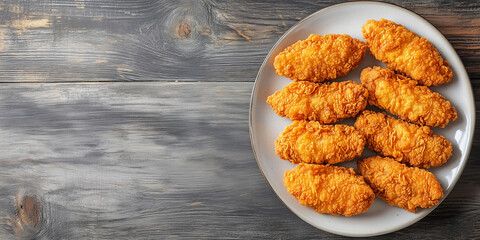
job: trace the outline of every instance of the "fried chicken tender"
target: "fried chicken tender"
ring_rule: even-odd
[[[275,142],[275,152],[281,159],[288,160],[293,163],[302,163],[333,164],[351,160],[361,155],[365,145],[366,140],[362,133],[354,129],[354,127],[340,124],[336,125],[321,125],[320,123],[313,121],[310,122],[302,120],[303,121],[296,121],[287,127],[285,131],[281,133]]]
[[[376,113],[372,111],[364,110],[357,118],[355,124],[355,128],[366,136],[367,146],[382,156],[392,157],[397,161],[412,166],[426,168],[439,166],[445,163],[452,154],[452,144],[442,136],[436,134],[428,127],[423,127],[400,120],[394,118],[383,113]]]
[[[445,127],[450,121],[454,121],[457,117],[457,113],[454,107],[440,94],[432,91],[428,88],[424,86],[419,86],[417,82],[403,76],[395,74],[392,70],[378,67],[368,68],[363,70],[360,77],[362,84],[368,91],[368,100],[370,104],[377,106],[398,116],[404,120],[424,126],[439,127]]]
[[[337,122],[346,118],[355,116],[367,106],[368,91],[361,85],[355,82],[348,81],[342,82],[337,82],[318,84],[301,80],[300,82],[293,82],[279,91],[268,97],[267,102],[278,115],[282,117],[287,117],[293,120],[307,120],[318,121],[323,124],[329,124]]]
[[[365,23],[362,28],[363,36],[366,40],[367,45],[375,58],[385,63],[387,67],[408,76],[417,81],[421,84],[427,86],[438,85],[447,83],[451,80],[453,73],[449,66],[448,62],[443,60],[436,48],[426,39],[418,37],[414,32],[408,30],[403,26],[388,20],[383,19],[379,21],[370,20]]]
[[[334,79],[338,77],[346,75],[351,70],[357,68],[365,56],[366,50],[366,44],[345,34],[329,34],[323,36],[312,34],[305,40],[299,41],[288,47],[275,57],[274,66],[278,75],[284,76],[296,81],[299,80],[301,81],[306,80],[316,82],[322,82],[327,79]]]
[[[366,183],[362,177],[356,174],[352,168],[347,168],[329,165],[324,165],[306,164],[302,163],[293,169],[286,172],[284,176],[284,182],[288,192],[294,196],[301,204],[313,208],[316,212],[323,213],[327,213],[333,215],[340,215],[350,216],[362,213],[368,210],[374,200],[375,195],[372,189]]]
[[[370,185],[377,196],[391,205],[400,207],[410,212],[417,212],[417,207],[428,208],[433,207],[439,203],[439,199],[443,198],[443,190],[440,184],[434,175],[426,170],[414,167],[408,167],[390,158],[384,158],[377,156],[358,161],[357,166],[360,173],[364,178],[366,182]]]

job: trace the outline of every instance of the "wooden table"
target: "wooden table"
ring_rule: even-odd
[[[0,2],[0,239],[213,239],[280,239],[300,238],[338,239],[343,237],[318,230],[299,219],[280,202],[264,180],[254,158],[249,139],[248,113],[251,90],[258,70],[267,53],[282,34],[298,21],[337,1],[231,1],[67,0],[7,1]],[[421,221],[400,231],[378,238],[387,239],[419,239],[436,237],[449,239],[480,238],[480,141],[476,138],[466,168],[453,191],[439,207]],[[428,20],[442,32],[457,51],[467,68],[475,94],[480,94],[480,1],[399,0],[390,2],[414,11]],[[478,99],[475,108],[480,109]]]

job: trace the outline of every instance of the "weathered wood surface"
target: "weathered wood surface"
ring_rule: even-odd
[[[200,1],[160,1],[137,0],[126,1],[104,0],[82,0],[74,1],[56,0],[24,1],[9,0],[0,5],[0,82],[128,81],[254,81],[259,66],[270,49],[282,34],[298,21],[322,8],[341,1]],[[480,34],[479,1],[430,1],[391,1],[423,16],[438,28],[453,45],[462,59],[467,62],[466,67],[471,77],[480,78],[479,60],[475,57],[479,52],[478,38]]]
[[[136,0],[128,1],[85,1],[40,0],[36,1],[4,1],[0,3],[0,226],[0,239],[231,239],[344,239],[312,227],[298,218],[281,204],[261,175],[251,150],[248,132],[248,111],[251,87],[261,62],[276,40],[290,27],[304,17],[337,1],[159,1]],[[480,143],[478,136],[474,141],[471,155],[463,174],[453,191],[439,207],[421,221],[407,228],[378,238],[383,239],[480,239]],[[420,14],[435,25],[450,41],[466,65],[476,95],[480,94],[480,3],[475,1],[430,1],[389,1]],[[477,116],[476,136],[480,134],[480,124]],[[475,106],[480,109],[478,98]]]
[[[91,84],[0,84],[0,127],[2,156],[0,160],[0,206],[2,217],[0,236],[35,236],[39,239],[68,239],[79,238],[92,239],[145,238],[149,239],[168,238],[297,238],[342,238],[318,230],[303,222],[281,204],[265,182],[252,155],[248,135],[248,111],[251,83],[110,83]],[[432,214],[413,226],[387,236],[403,239],[441,235],[460,238],[478,236],[479,189],[478,185],[480,166],[475,159],[480,153],[475,149],[462,177],[451,194]],[[32,202],[38,202],[38,207],[34,208]]]

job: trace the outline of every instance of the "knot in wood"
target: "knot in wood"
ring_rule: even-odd
[[[18,216],[20,221],[25,225],[32,225],[35,227],[39,224],[41,216],[41,209],[39,201],[35,197],[27,195],[26,195],[21,198],[22,199],[17,199],[16,203],[17,205]]]
[[[179,22],[178,23],[176,26],[175,32],[178,38],[182,39],[185,38],[189,38],[191,33],[191,27],[188,21],[184,20],[183,20]]]

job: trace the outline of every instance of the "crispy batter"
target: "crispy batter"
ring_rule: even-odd
[[[367,146],[382,156],[392,157],[397,161],[404,163],[411,166],[427,168],[439,166],[445,163],[452,154],[452,143],[440,135],[434,134],[430,128],[425,126],[423,127],[400,120],[394,118],[383,113],[376,113],[371,111],[365,110],[357,117],[355,124],[355,128],[364,134],[367,140]]]
[[[453,73],[449,66],[448,62],[443,60],[439,53],[436,49],[427,39],[418,37],[414,32],[408,30],[401,25],[388,20],[383,19],[379,21],[369,20],[362,28],[363,35],[372,54],[377,59],[385,63],[387,67],[408,76],[417,81],[421,84],[427,86],[438,85],[446,83],[451,80]]]
[[[440,184],[433,174],[423,169],[412,167],[408,167],[390,158],[384,158],[377,156],[358,161],[357,166],[360,173],[364,178],[366,182],[370,185],[377,196],[391,205],[400,207],[410,212],[417,212],[417,207],[428,208],[433,207],[439,203],[439,199],[443,198],[443,191]]]
[[[278,115],[282,117],[286,116],[292,120],[307,120],[318,121],[323,124],[329,124],[334,123],[346,118],[355,116],[366,107],[367,103],[368,93],[366,89],[358,83],[349,81],[318,84],[310,82],[303,81],[299,82],[293,82],[279,91],[268,97],[267,102]]]
[[[274,62],[274,66],[277,74],[287,77],[293,80],[306,80],[316,82],[322,82],[327,79],[334,79],[338,77],[346,75],[351,70],[357,68],[365,56],[366,50],[366,44],[345,34],[329,34],[323,36],[312,34],[305,40],[296,42],[277,55]]]
[[[302,164],[302,163],[293,169],[285,172],[284,182],[288,192],[294,196],[303,205],[311,207],[317,212],[335,215],[340,215],[350,216],[362,213],[368,210],[374,200],[375,195],[372,189],[367,185],[362,177],[356,174],[352,168],[347,168],[329,165]]]
[[[443,128],[451,121],[457,120],[457,113],[454,107],[440,94],[432,91],[427,87],[417,85],[417,82],[403,76],[395,74],[393,71],[385,68],[375,67],[373,68],[367,68],[362,71],[360,79],[364,87],[369,91],[368,96],[370,104],[377,106],[398,116],[404,120],[424,126],[428,126],[435,127],[439,126]]]
[[[310,122],[302,120],[303,121],[296,121],[287,127],[285,131],[283,131],[275,142],[275,150],[281,159],[288,160],[293,163],[312,163],[323,164],[327,163],[332,164],[351,160],[361,155],[365,145],[365,138],[361,132],[357,131],[354,127],[340,124],[336,125],[321,125],[320,123],[313,121]]]

